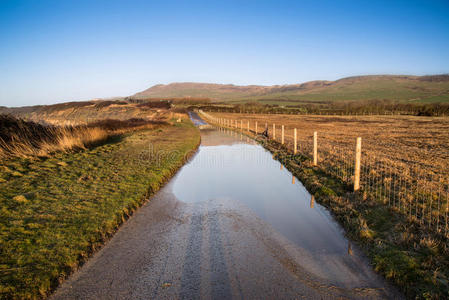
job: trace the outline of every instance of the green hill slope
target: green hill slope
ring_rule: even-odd
[[[313,81],[300,84],[277,86],[243,86],[201,83],[174,83],[166,85],[157,85],[134,95],[133,97],[140,98],[169,97],[208,97],[215,101],[239,102],[256,101],[267,103],[279,102],[338,101],[373,100],[379,100],[384,99],[403,102],[449,102],[449,75],[419,76],[405,76],[377,75],[375,76],[367,76],[349,77],[334,81]]]

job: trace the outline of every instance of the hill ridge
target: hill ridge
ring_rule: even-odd
[[[216,101],[236,101],[272,99],[310,100],[331,101],[335,100],[384,99],[407,101],[432,97],[443,97],[443,102],[449,101],[449,96],[445,95],[449,93],[449,74],[419,76],[413,75],[363,75],[346,77],[332,81],[328,80],[316,80],[300,83],[280,85],[244,85],[192,82],[177,82],[166,84],[158,84],[131,96],[137,98],[151,98],[190,97],[206,97]]]

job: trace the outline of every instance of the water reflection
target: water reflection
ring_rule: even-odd
[[[174,194],[179,200],[190,203],[205,201],[212,199],[228,199],[242,203],[253,211],[280,233],[290,240],[313,253],[335,253],[347,255],[347,242],[339,228],[324,208],[319,205],[314,205],[314,200],[301,183],[295,179],[289,171],[279,166],[279,162],[273,159],[271,154],[262,147],[251,140],[247,142],[233,136],[233,130],[230,134],[217,130],[204,130],[202,134],[202,143],[197,154],[192,161],[183,167],[174,180],[172,189]]]

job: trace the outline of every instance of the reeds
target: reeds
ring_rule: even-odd
[[[58,151],[66,151],[79,149],[83,149],[92,145],[103,142],[109,137],[113,135],[122,134],[128,131],[147,127],[151,127],[162,122],[154,122],[141,119],[132,119],[124,121],[114,120],[104,120],[81,126],[56,126],[42,125],[34,122],[30,122],[15,118],[11,116],[0,115],[0,158],[16,157],[45,156]]]

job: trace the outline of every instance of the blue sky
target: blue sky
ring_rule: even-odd
[[[72,100],[86,100],[99,97],[127,96],[159,83],[182,82],[187,81],[244,84],[287,84],[319,79],[332,80],[348,76],[367,74],[413,74],[417,75],[449,73],[449,1],[241,1],[82,1],[12,1],[0,0],[0,105],[16,106],[53,103]]]

